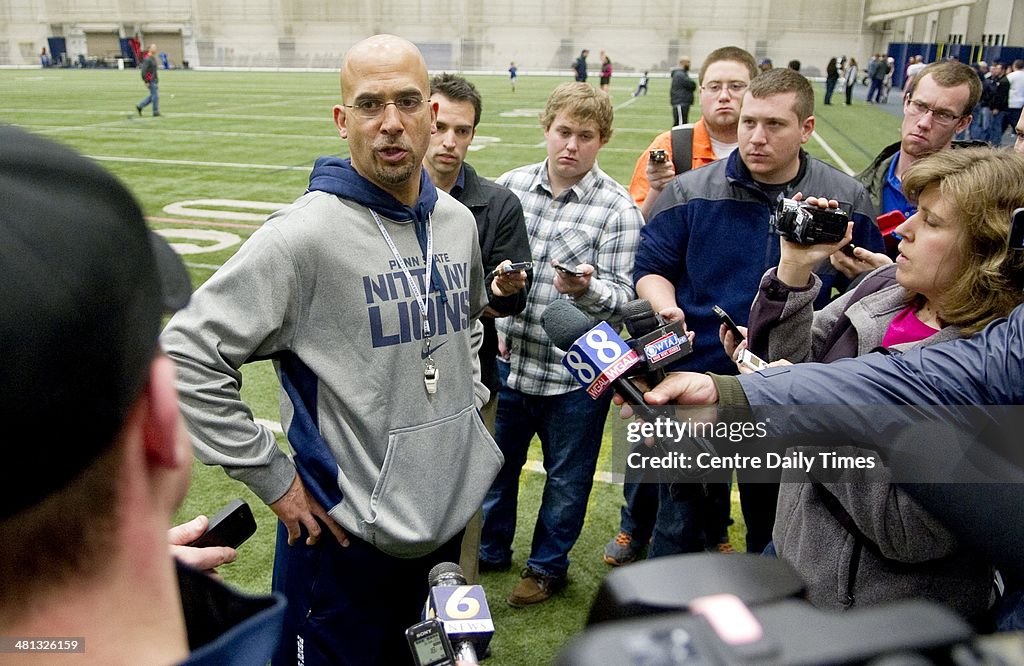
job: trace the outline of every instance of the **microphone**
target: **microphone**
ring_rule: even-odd
[[[630,345],[641,357],[645,362],[644,375],[646,383],[652,387],[664,380],[666,375],[663,368],[693,351],[681,321],[666,323],[659,313],[654,312],[650,302],[644,299],[636,299],[623,305],[620,311],[624,318],[624,323],[631,336]]]
[[[596,399],[612,386],[643,419],[653,421],[658,415],[643,399],[643,393],[633,382],[626,378],[626,371],[642,362],[639,354],[622,340],[616,332],[604,321],[595,322],[566,299],[558,299],[549,304],[542,314],[542,326],[554,345],[565,352],[562,362],[576,381],[584,386],[591,398]]]
[[[479,664],[477,654],[486,654],[490,640],[494,632],[494,626],[483,588],[478,585],[469,585],[460,566],[451,562],[442,562],[433,567],[427,576],[430,589],[425,610],[426,618],[435,617],[441,620],[456,653],[456,659],[466,664]]]
[[[581,384],[592,398],[596,399],[611,387],[630,404],[634,412],[644,420],[653,423],[667,418],[644,401],[642,391],[628,376],[628,371],[642,362],[639,353],[630,346],[604,321],[595,322],[567,300],[561,299],[549,304],[542,314],[542,326],[554,345],[565,352],[562,363],[577,382]],[[687,450],[693,453],[717,453],[711,443],[700,437],[692,437],[687,440],[691,446]],[[648,317],[644,315],[637,319],[642,322]],[[659,447],[664,449],[663,443],[658,442]],[[687,476],[695,475],[685,472]]]

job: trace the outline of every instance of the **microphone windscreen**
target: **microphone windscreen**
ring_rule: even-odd
[[[564,351],[570,349],[575,341],[594,326],[595,322],[568,300],[560,299],[552,302],[546,307],[542,314],[542,326],[555,347]]]
[[[658,328],[661,324],[649,301],[642,299],[636,299],[626,303],[619,309],[624,318],[624,324],[632,337],[637,338],[647,334]]]
[[[439,582],[444,581],[448,584],[464,585],[467,584],[463,569],[458,564],[451,562],[441,562],[433,567],[428,574],[428,583],[431,588],[437,586]]]

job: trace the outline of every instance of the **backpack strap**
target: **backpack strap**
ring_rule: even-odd
[[[673,164],[676,174],[679,174],[691,170],[692,166],[693,146],[693,124],[674,126],[671,131],[671,141],[673,160]]]

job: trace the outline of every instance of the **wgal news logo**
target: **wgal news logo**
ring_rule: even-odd
[[[575,341],[563,358],[562,363],[578,382],[585,387],[589,397],[596,399],[610,387],[611,383],[640,361],[639,355],[625,343],[605,321],[599,324]]]

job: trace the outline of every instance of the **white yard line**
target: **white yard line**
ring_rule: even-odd
[[[835,151],[817,132],[813,132],[812,136],[835,163],[842,170],[849,175],[853,176],[855,172]]]
[[[312,166],[297,166],[252,164],[225,162],[208,162],[202,161],[141,158],[118,156],[101,156],[89,155],[90,159],[98,161],[152,164],[222,168],[269,170],[278,171],[282,170],[311,172]]]

